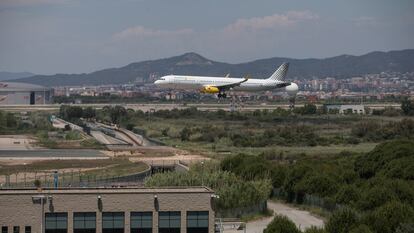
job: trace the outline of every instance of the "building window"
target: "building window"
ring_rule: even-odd
[[[181,221],[181,213],[179,212],[159,212],[159,233],[180,233]]]
[[[31,233],[31,226],[25,226],[25,233]]]
[[[20,233],[20,227],[18,226],[14,226],[13,229],[13,233]]]
[[[102,215],[102,233],[123,233],[124,231],[124,213],[122,212],[104,212]]]
[[[3,233],[8,233],[8,227],[6,226],[2,226],[1,231]]]
[[[67,213],[46,213],[45,216],[45,233],[67,233]]]
[[[74,233],[95,233],[96,231],[96,213],[94,212],[77,212],[79,213],[74,213],[74,219],[73,217],[74,225]]]
[[[152,212],[131,212],[131,233],[151,233],[152,231]]]
[[[188,211],[187,214],[187,233],[208,233],[209,217],[209,212],[207,211]]]

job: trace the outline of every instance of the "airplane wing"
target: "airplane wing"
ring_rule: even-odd
[[[244,79],[244,80],[238,82],[227,84],[222,85],[218,85],[214,86],[222,90],[226,90],[240,85],[241,84],[247,81],[248,81],[249,78],[247,77],[245,78]]]

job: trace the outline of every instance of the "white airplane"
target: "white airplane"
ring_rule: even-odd
[[[283,63],[268,79],[249,79],[248,77],[240,78],[230,78],[229,74],[224,77],[191,76],[181,75],[170,75],[164,76],[154,82],[154,84],[162,88],[171,89],[198,90],[203,93],[218,94],[218,98],[226,98],[226,91],[230,90],[239,91],[248,91],[253,92],[270,90],[280,88],[285,88],[286,92],[291,96],[295,96],[298,91],[298,86],[296,83],[284,81],[289,67],[289,63]]]

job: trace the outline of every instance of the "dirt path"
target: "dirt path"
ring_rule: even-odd
[[[303,231],[312,226],[321,227],[325,226],[323,220],[312,215],[310,212],[291,207],[285,204],[276,202],[268,201],[268,208],[272,210],[274,214],[277,214],[287,216],[290,220],[294,222],[298,228],[299,228]],[[262,233],[268,224],[272,221],[273,217],[269,217],[246,223],[246,233]],[[243,231],[238,231],[234,229],[224,230],[225,233],[239,233]]]

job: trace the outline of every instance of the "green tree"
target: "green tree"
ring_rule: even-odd
[[[112,124],[119,124],[122,117],[126,115],[127,112],[125,108],[121,106],[117,105],[118,106],[112,107],[110,108],[109,112]]]
[[[413,116],[414,114],[414,102],[408,99],[404,99],[401,104],[401,108],[404,114],[409,116]]]
[[[349,232],[358,222],[359,221],[355,211],[352,210],[348,208],[343,208],[333,212],[328,221],[326,224],[326,230],[330,233],[349,233]]]
[[[96,111],[95,109],[91,107],[88,107],[84,109],[83,112],[83,118],[88,119],[94,118],[96,115]]]
[[[316,227],[314,226],[311,227],[306,229],[304,233],[327,233],[327,231],[325,229]]]
[[[180,132],[180,135],[181,141],[189,141],[191,135],[191,131],[188,127],[184,127]]]
[[[306,104],[304,105],[303,114],[307,115],[316,114],[317,110],[317,108],[315,104]]]
[[[280,215],[276,215],[272,221],[266,228],[263,232],[264,233],[301,233],[301,231],[297,228],[295,224],[285,216]]]
[[[350,233],[372,233],[372,231],[367,225],[363,224],[359,225],[351,229]]]
[[[16,127],[17,126],[17,122],[14,114],[12,113],[7,113],[6,118],[6,126],[10,128]]]
[[[75,106],[61,105],[59,112],[59,116],[64,119],[69,120],[73,119],[74,118],[81,118],[83,115],[83,109],[79,106]]]
[[[162,129],[162,135],[165,137],[167,137],[170,129],[169,127]]]
[[[324,174],[317,174],[319,173],[308,176],[300,182],[297,184],[295,189],[300,192],[303,192],[309,194],[314,194],[323,197],[331,195],[335,193],[338,187],[338,183],[333,179],[329,177]]]
[[[372,227],[376,232],[386,233],[390,233],[395,232],[400,225],[406,223],[412,223],[414,220],[414,209],[410,206],[396,201],[392,201],[378,208],[371,213],[367,219],[368,225]]]
[[[353,185],[345,185],[347,186],[342,186],[337,193],[335,197],[335,199],[337,203],[346,204],[350,204],[360,200],[360,191]]]
[[[397,228],[396,233],[413,233],[414,231],[414,222],[410,222],[412,223],[407,223],[399,224],[401,225]]]

